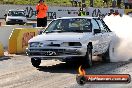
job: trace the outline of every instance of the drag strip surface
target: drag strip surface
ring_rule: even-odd
[[[132,83],[128,84],[87,84],[83,86],[78,85],[76,81],[76,76],[78,73],[78,67],[73,64],[66,64],[59,61],[50,60],[48,61],[42,61],[41,67],[39,68],[35,68],[31,65],[30,60],[30,58],[26,56],[21,56],[21,55],[19,56],[15,56],[8,58],[0,58],[0,88],[126,88],[130,88],[132,87]],[[115,62],[106,64],[102,63],[97,63],[91,68],[85,69],[86,73],[89,74],[128,74],[132,75],[132,65],[131,61],[127,62]]]

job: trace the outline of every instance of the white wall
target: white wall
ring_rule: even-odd
[[[65,17],[78,16],[79,7],[63,7],[53,6],[49,6],[48,13],[47,11],[48,20],[50,20],[60,17]],[[36,19],[36,15],[35,4],[34,6],[30,5],[0,5],[0,18],[4,18],[4,14],[5,14],[7,13],[9,9],[18,9],[16,8],[20,9],[24,9],[26,14],[30,16],[29,17],[28,19]],[[110,12],[108,11],[112,8],[96,8],[88,7],[87,10],[88,11],[90,16],[105,15],[108,13]],[[124,9],[119,9],[115,8],[114,11],[115,9],[117,10],[121,13],[119,14],[124,14]]]
[[[119,14],[123,15],[124,13],[124,9],[111,8],[94,8],[90,7],[86,10],[89,12],[89,16],[96,17],[105,17],[110,11],[110,9],[111,9],[115,10],[113,11],[118,10]]]
[[[77,13],[79,9],[78,7],[61,7],[53,6],[49,6],[49,9],[47,15],[49,20],[51,20],[59,17],[68,16],[77,16],[78,13]],[[28,5],[0,5],[0,18],[4,18],[4,14],[6,14],[7,13],[9,9],[24,9],[27,15],[28,13],[29,17],[28,19],[36,19],[36,15],[35,4],[34,6]]]

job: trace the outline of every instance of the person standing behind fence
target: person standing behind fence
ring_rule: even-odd
[[[121,0],[117,0],[117,7],[120,8],[121,8]]]
[[[80,8],[81,6],[81,0],[78,0],[78,4]]]
[[[85,10],[84,12],[84,9],[86,9],[81,7],[79,10],[78,16],[86,16],[87,15]]]
[[[108,16],[112,15],[114,12],[114,10],[112,9],[110,9],[110,13],[109,11]]]
[[[128,0],[124,0],[124,3],[125,9],[128,9]]]
[[[74,6],[74,0],[70,0],[72,7]]]
[[[108,9],[108,0],[103,0],[103,4],[104,8],[106,3],[107,7]]]
[[[76,8],[78,5],[78,0],[74,0],[74,4]]]
[[[46,27],[47,25],[47,15],[46,15],[48,10],[48,6],[45,4],[44,0],[40,0],[39,2],[40,3],[36,5],[37,17],[37,27]]]
[[[112,0],[112,7],[115,8],[116,6],[117,0]]]

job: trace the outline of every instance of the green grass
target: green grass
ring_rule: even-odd
[[[0,0],[0,3],[3,4],[13,4],[26,5],[36,5],[37,4],[39,0]],[[48,5],[51,6],[71,6],[70,0],[45,0]],[[102,1],[104,0],[94,0],[94,7],[103,7],[103,2]],[[89,1],[91,0],[86,0],[86,4],[88,8],[89,6]],[[109,6],[111,6],[111,2],[110,1],[112,0],[109,0]]]

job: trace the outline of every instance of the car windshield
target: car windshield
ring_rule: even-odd
[[[23,11],[9,11],[8,16],[25,16],[25,12]]]
[[[92,28],[91,19],[79,18],[72,18],[70,19],[58,19],[51,22],[48,26],[45,31],[46,33],[55,32],[92,32]]]

